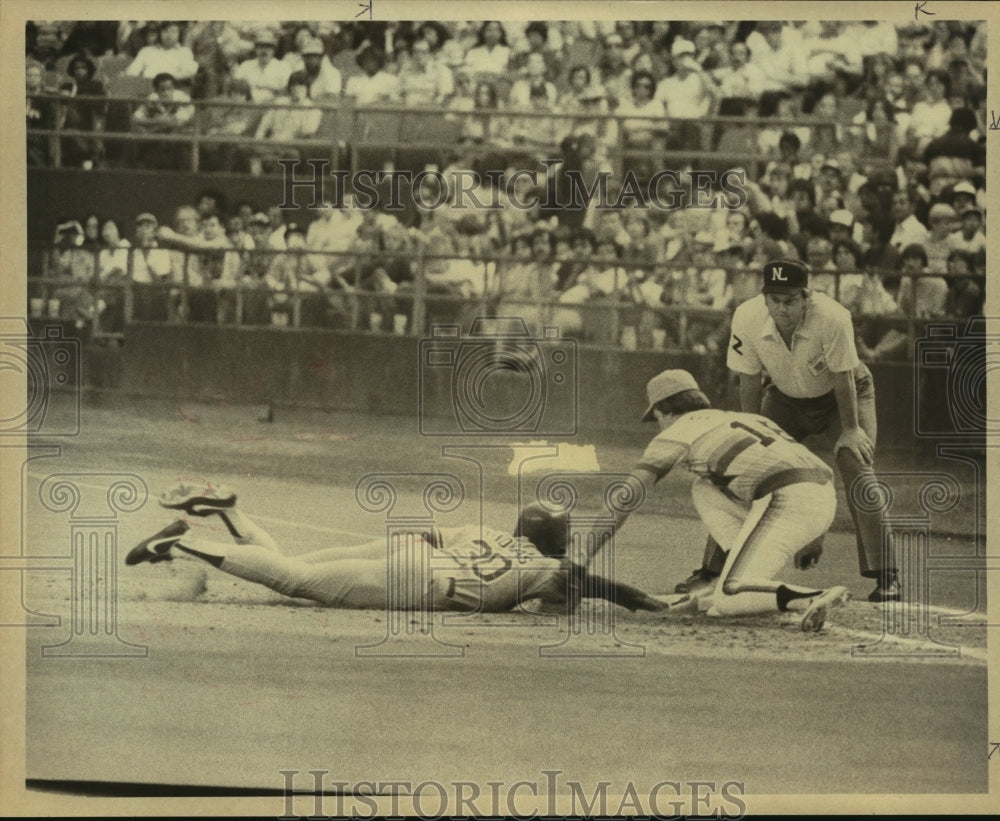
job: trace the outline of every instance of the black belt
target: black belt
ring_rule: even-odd
[[[825,484],[830,481],[830,474],[825,470],[818,468],[792,468],[774,474],[766,478],[759,483],[754,492],[754,500],[760,499],[782,488],[799,483],[806,483]]]

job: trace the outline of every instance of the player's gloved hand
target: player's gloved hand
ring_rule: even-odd
[[[813,568],[818,563],[823,551],[822,543],[815,542],[807,545],[796,553],[794,557],[794,563],[796,567],[801,570],[807,570]]]
[[[858,427],[844,429],[834,447],[834,454],[838,453],[840,449],[847,448],[862,464],[869,465],[873,463],[874,445],[864,430]]]

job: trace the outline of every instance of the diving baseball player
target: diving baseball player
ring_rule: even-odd
[[[641,421],[657,421],[661,431],[650,443],[629,477],[638,499],[678,465],[699,476],[691,491],[696,510],[714,539],[726,553],[725,564],[712,591],[698,604],[711,615],[743,615],[774,611],[803,610],[801,629],[816,632],[824,625],[827,609],[850,598],[845,587],[837,586],[822,590],[788,584],[774,578],[802,547],[824,534],[833,520],[836,504],[832,469],[763,415],[714,410],[691,374],[683,370],[667,370],[653,378],[647,385],[649,406]],[[586,565],[600,549],[602,542],[593,539],[588,542]],[[628,511],[616,514],[616,531],[628,519]]]
[[[667,605],[627,585],[592,576],[564,559],[569,524],[536,505],[528,505],[519,517],[514,536],[490,528],[473,526],[410,534],[410,545],[394,544],[393,550],[413,549],[396,567],[402,567],[400,578],[392,578],[385,539],[353,547],[333,547],[294,557],[283,554],[275,540],[236,505],[236,494],[222,487],[206,487],[180,483],[162,495],[160,505],[195,516],[219,515],[236,543],[221,542],[200,536],[181,518],[131,549],[125,560],[127,565],[171,559],[174,551],[205,561],[224,572],[263,585],[286,596],[308,599],[327,606],[346,608],[385,608],[389,606],[388,585],[396,585],[400,594],[397,609],[505,611],[533,597],[553,607],[573,607],[582,595],[599,595],[629,609],[665,610]]]

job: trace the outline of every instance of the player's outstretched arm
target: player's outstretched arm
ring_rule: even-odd
[[[669,605],[656,599],[635,587],[627,584],[610,580],[595,574],[585,573],[582,585],[583,597],[602,598],[633,611],[641,610],[658,611],[669,609]]]

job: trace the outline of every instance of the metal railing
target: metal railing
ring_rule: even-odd
[[[325,101],[313,103],[323,114],[316,136],[288,141],[257,140],[251,133],[233,136],[208,133],[210,111],[233,109],[249,111],[257,120],[268,110],[286,108],[287,104],[275,101],[259,103],[217,100],[192,100],[196,112],[190,123],[172,133],[109,130],[106,126],[94,131],[64,128],[61,116],[57,116],[54,129],[28,129],[28,139],[41,138],[47,141],[50,167],[62,167],[63,139],[98,141],[105,152],[108,145],[121,144],[124,156],[119,167],[134,165],[136,149],[150,144],[170,145],[186,150],[186,168],[162,169],[201,171],[205,149],[219,148],[250,153],[282,148],[298,152],[302,158],[329,158],[334,167],[359,171],[362,152],[387,152],[395,163],[401,151],[437,155],[461,145],[463,153],[479,157],[493,152],[558,157],[559,140],[582,129],[613,124],[614,139],[608,148],[617,173],[639,161],[654,161],[662,164],[723,161],[738,165],[765,164],[776,157],[760,151],[717,151],[710,145],[670,149],[667,135],[687,125],[701,130],[701,142],[716,143],[714,132],[729,129],[832,128],[832,122],[814,117],[780,118],[709,116],[694,119],[610,113],[599,114],[515,109],[511,108],[463,110],[447,107],[418,107],[398,105],[356,105],[347,97],[335,102]],[[561,137],[548,141],[520,141],[495,133],[479,142],[465,140],[462,126],[471,119],[485,122],[487,134],[519,122],[546,121],[565,125],[549,129]],[[129,124],[134,110],[145,104],[147,99],[85,96],[69,98],[59,94],[38,94],[33,98],[47,100],[60,107],[75,103],[127,107]],[[857,159],[873,171],[892,166],[894,124],[876,126],[888,149],[882,157],[867,150]],[[659,131],[654,147],[630,145],[628,124],[648,122],[652,131]],[[856,135],[864,126],[839,123],[844,132]]]
[[[507,279],[514,266],[532,262],[498,254],[467,256],[399,252],[241,251],[226,249],[194,252],[157,248],[158,253],[170,255],[170,272],[136,281],[136,248],[128,249],[127,268],[115,277],[102,276],[99,251],[80,248],[56,250],[35,245],[29,249],[29,265],[36,274],[28,277],[29,316],[73,322],[94,338],[122,339],[125,325],[134,321],[209,323],[239,327],[322,328],[424,336],[434,324],[467,324],[476,316],[530,316],[529,326],[555,325],[583,343],[600,347],[709,352],[724,350],[732,308],[705,307],[690,298],[689,266],[680,274],[666,264],[642,265],[616,259],[590,258],[566,262],[586,264],[598,271],[616,268],[614,291],[582,303],[564,303],[548,283],[539,282],[537,297],[512,294]],[[908,314],[856,316],[907,335],[907,352],[927,319],[916,316],[915,280],[922,276],[883,273],[911,280]],[[669,277],[678,286],[675,300],[650,305],[638,295],[639,284],[651,277],[666,281]],[[387,290],[374,284],[372,270],[398,261],[408,264],[413,278]],[[436,269],[454,260],[464,260],[466,283],[455,283]],[[727,289],[747,270],[711,267],[725,272]],[[319,260],[321,280],[329,270],[331,284],[314,285],[311,276]],[[226,278],[213,276],[227,263],[237,265]],[[841,274],[832,272],[839,296]],[[984,285],[985,277],[969,276]],[[555,261],[544,264],[552,272]]]

